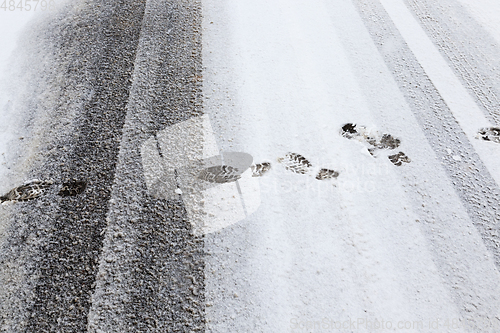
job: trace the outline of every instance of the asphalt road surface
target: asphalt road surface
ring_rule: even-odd
[[[34,15],[24,27],[0,77],[0,164],[0,245],[0,332],[500,332],[500,4],[493,0],[237,0],[162,0],[109,2],[88,0],[57,3],[53,10]],[[70,186],[86,184],[80,191]]]

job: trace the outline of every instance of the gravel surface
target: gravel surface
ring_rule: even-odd
[[[498,332],[500,327],[500,179],[499,96],[500,7],[495,0],[174,0],[124,1],[79,0],[57,3],[57,10],[30,18],[9,64],[7,79],[0,80],[0,159],[0,196],[0,231],[0,332],[376,332]],[[265,165],[265,172],[251,172]]]
[[[146,6],[146,1],[79,1],[60,6],[57,12],[42,16],[32,22],[21,43],[12,76],[17,95],[13,97],[14,109],[23,115],[21,143],[13,142],[18,148],[13,156],[9,181],[2,190],[16,186],[28,179],[53,179],[56,183],[74,179],[88,181],[84,194],[72,197],[61,197],[53,190],[37,200],[6,205],[1,209],[3,232],[0,253],[0,303],[1,329],[5,332],[81,332],[144,331],[155,328],[161,331],[196,331],[203,327],[203,263],[200,251],[204,241],[191,235],[181,201],[167,202],[151,199],[146,191],[137,149],[145,139],[165,127],[200,113],[200,83],[192,78],[200,73],[200,10],[197,1],[151,2]],[[126,253],[120,250],[125,243]]]

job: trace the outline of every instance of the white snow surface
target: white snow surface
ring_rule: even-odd
[[[369,323],[390,321],[393,330],[416,332],[446,331],[465,332],[486,322],[495,324],[495,317],[499,316],[499,273],[443,168],[383,61],[351,1],[301,0],[251,1],[204,0],[204,82],[205,108],[209,115],[221,149],[251,153],[255,161],[272,160],[274,170],[260,179],[262,205],[253,215],[233,227],[207,236],[207,250],[210,254],[206,271],[207,321],[210,332],[334,332],[336,324],[352,321],[359,324],[342,328],[347,332],[372,332]],[[431,57],[423,66],[441,93],[455,104],[451,105],[461,125],[496,180],[499,147],[473,139],[475,127],[489,125],[476,107],[467,110],[461,102],[474,103],[468,96],[458,95],[465,90],[447,67],[438,71]],[[347,140],[339,135],[340,127],[350,121],[402,138],[401,148],[413,162],[398,169],[384,155],[372,158],[358,142]],[[314,165],[340,171],[339,179],[319,182],[314,177],[294,174],[281,170],[275,160],[288,152],[302,153]],[[424,57],[423,45],[430,47],[429,56],[439,54],[432,44],[418,44],[418,40],[428,41],[421,30],[404,30],[406,9],[402,0],[382,1],[398,21],[396,25]],[[464,308],[471,307],[470,325],[462,319]],[[449,326],[433,330],[432,323],[437,319],[441,326],[447,319]],[[461,146],[448,147],[453,155],[459,156]],[[451,322],[458,325],[452,331]]]
[[[486,28],[491,35],[495,38],[498,43],[500,43],[500,2],[493,0],[460,0],[458,1],[467,8],[472,16],[481,24]]]
[[[18,133],[15,128],[19,122],[19,116],[15,111],[12,104],[11,98],[15,89],[11,84],[12,82],[8,77],[9,66],[12,62],[12,57],[18,41],[23,30],[36,13],[33,11],[5,11],[1,8],[0,13],[0,106],[0,179],[4,178],[7,173],[6,158],[7,146],[8,142],[14,139]]]
[[[32,56],[31,61],[36,63],[24,63],[18,60],[25,58],[25,55],[18,51],[18,46],[27,40],[29,36],[35,33],[36,22],[49,17],[61,7],[66,4],[68,0],[51,1],[51,9],[48,8],[48,1],[46,9],[42,10],[41,2],[31,3],[15,1],[15,10],[7,0],[6,9],[0,8],[0,136],[0,179],[12,179],[14,170],[9,170],[13,160],[20,156],[12,147],[17,145],[17,141],[26,133],[23,127],[25,118],[31,116],[25,111],[20,111],[16,103],[20,103],[24,96],[32,92],[33,87],[27,85],[23,80],[21,66],[32,67],[38,67],[46,61],[42,56],[38,59]],[[7,189],[14,184],[9,181],[0,186],[0,192]],[[31,10],[26,10],[27,4],[31,6]],[[22,5],[23,9],[17,7]]]

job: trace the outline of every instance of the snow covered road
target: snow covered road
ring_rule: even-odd
[[[89,182],[84,194],[66,198],[51,192],[27,202],[6,202],[0,206],[0,326],[4,332],[404,332],[500,332],[500,138],[492,133],[486,142],[478,131],[500,126],[500,6],[494,0],[271,0],[151,0],[110,5],[96,0],[62,5],[56,15],[46,16],[31,27],[45,32],[26,37],[18,52],[17,94],[0,93],[2,116],[22,115],[17,128],[5,129],[4,137],[15,141],[1,146],[8,157],[1,170],[3,193],[29,179],[84,179]],[[305,156],[304,173],[292,172],[287,156]],[[215,166],[234,173],[229,181],[209,177]],[[272,168],[256,178],[249,167],[266,161]],[[30,54],[42,54],[48,63],[26,66]],[[401,141],[389,150],[379,144],[388,135]],[[317,180],[321,169],[337,171],[339,177]],[[351,123],[360,134],[351,139],[341,129]],[[227,166],[248,170],[242,175]]]
[[[388,1],[274,1],[204,1],[204,24],[205,108],[217,129],[222,149],[249,152],[257,160],[273,159],[290,151],[303,154],[314,164],[340,170],[339,180],[321,183],[312,178],[277,171],[261,179],[262,205],[255,214],[231,228],[206,236],[206,247],[209,254],[206,265],[207,326],[211,332],[248,332],[261,327],[273,332],[374,331],[365,324],[384,320],[396,326],[400,321],[412,323],[411,331],[494,331],[499,319],[498,229],[499,215],[498,166],[500,147],[474,138],[479,128],[497,124],[498,109],[475,102],[488,94],[497,100],[498,75],[487,79],[495,85],[487,90],[480,86],[463,84],[458,61],[446,59],[425,32],[409,4],[399,0]],[[413,161],[397,168],[383,155],[373,159],[359,143],[346,140],[338,134],[342,125],[350,122],[369,126],[402,139],[401,148]],[[492,61],[480,65],[494,67],[499,43],[488,45],[495,53],[487,55]],[[434,20],[449,20],[446,14],[430,7]],[[351,320],[362,324],[340,329],[332,324]],[[439,319],[441,324],[455,322],[455,327],[429,327],[429,323]],[[466,31],[470,41],[476,33],[486,40],[489,36],[485,31]],[[464,9],[456,1],[451,8]],[[432,31],[438,37],[446,31]]]

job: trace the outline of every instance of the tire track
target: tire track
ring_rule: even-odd
[[[67,180],[77,179],[88,180],[88,189],[82,196],[58,198],[57,193],[14,207],[6,240],[2,245],[2,278],[13,291],[2,294],[2,330],[9,332],[85,332],[91,296],[94,287],[109,201],[125,114],[124,109],[129,96],[130,82],[144,9],[145,1],[118,1],[111,4],[101,1],[84,1],[68,4],[55,14],[46,17],[35,26],[38,32],[27,39],[23,50],[27,56],[26,63],[19,64],[28,72],[29,83],[25,85],[26,93],[18,103],[30,113],[26,124],[32,136],[26,140],[25,155],[17,166],[18,170],[29,170],[29,178]],[[31,62],[37,63],[34,70],[24,67]]]
[[[491,253],[495,263],[497,272],[500,265],[500,256],[499,247],[500,243],[498,226],[500,218],[498,210],[500,206],[500,190],[470,143],[446,104],[405,42],[380,3],[357,0],[354,3],[385,63],[393,75],[394,79],[414,114],[425,135],[452,184],[470,218],[479,232],[486,247]],[[496,296],[487,294],[465,266],[462,270],[455,270],[450,260],[458,254],[452,243],[445,235],[436,234],[433,223],[442,223],[439,228],[445,230],[447,222],[435,220],[435,216],[424,208],[420,208],[420,213],[425,221],[422,226],[431,243],[437,264],[443,277],[449,286],[453,286],[452,293],[467,324],[477,331],[489,331],[481,324],[482,320],[492,322],[496,320]],[[446,150],[450,148],[458,149],[459,146],[462,154],[461,160],[455,160]],[[415,199],[417,206],[423,206],[427,199]],[[418,185],[417,192],[421,190]]]
[[[141,148],[145,141],[167,127],[201,115],[201,3],[197,0],[152,0],[147,3],[135,65],[132,89],[127,107],[127,114],[112,194],[111,204],[98,276],[89,319],[88,332],[135,332],[139,331],[178,332],[198,332],[204,330],[204,238],[193,236],[193,231],[182,200],[167,200],[157,199],[148,192],[142,163]],[[161,149],[162,156],[175,160],[174,149]]]
[[[468,14],[458,1],[447,0],[438,2],[432,1],[426,1],[404,0],[437,48],[466,88],[474,98],[487,117],[496,125],[500,125],[500,87],[499,80],[500,76],[498,56],[500,52],[500,47],[493,37]]]

